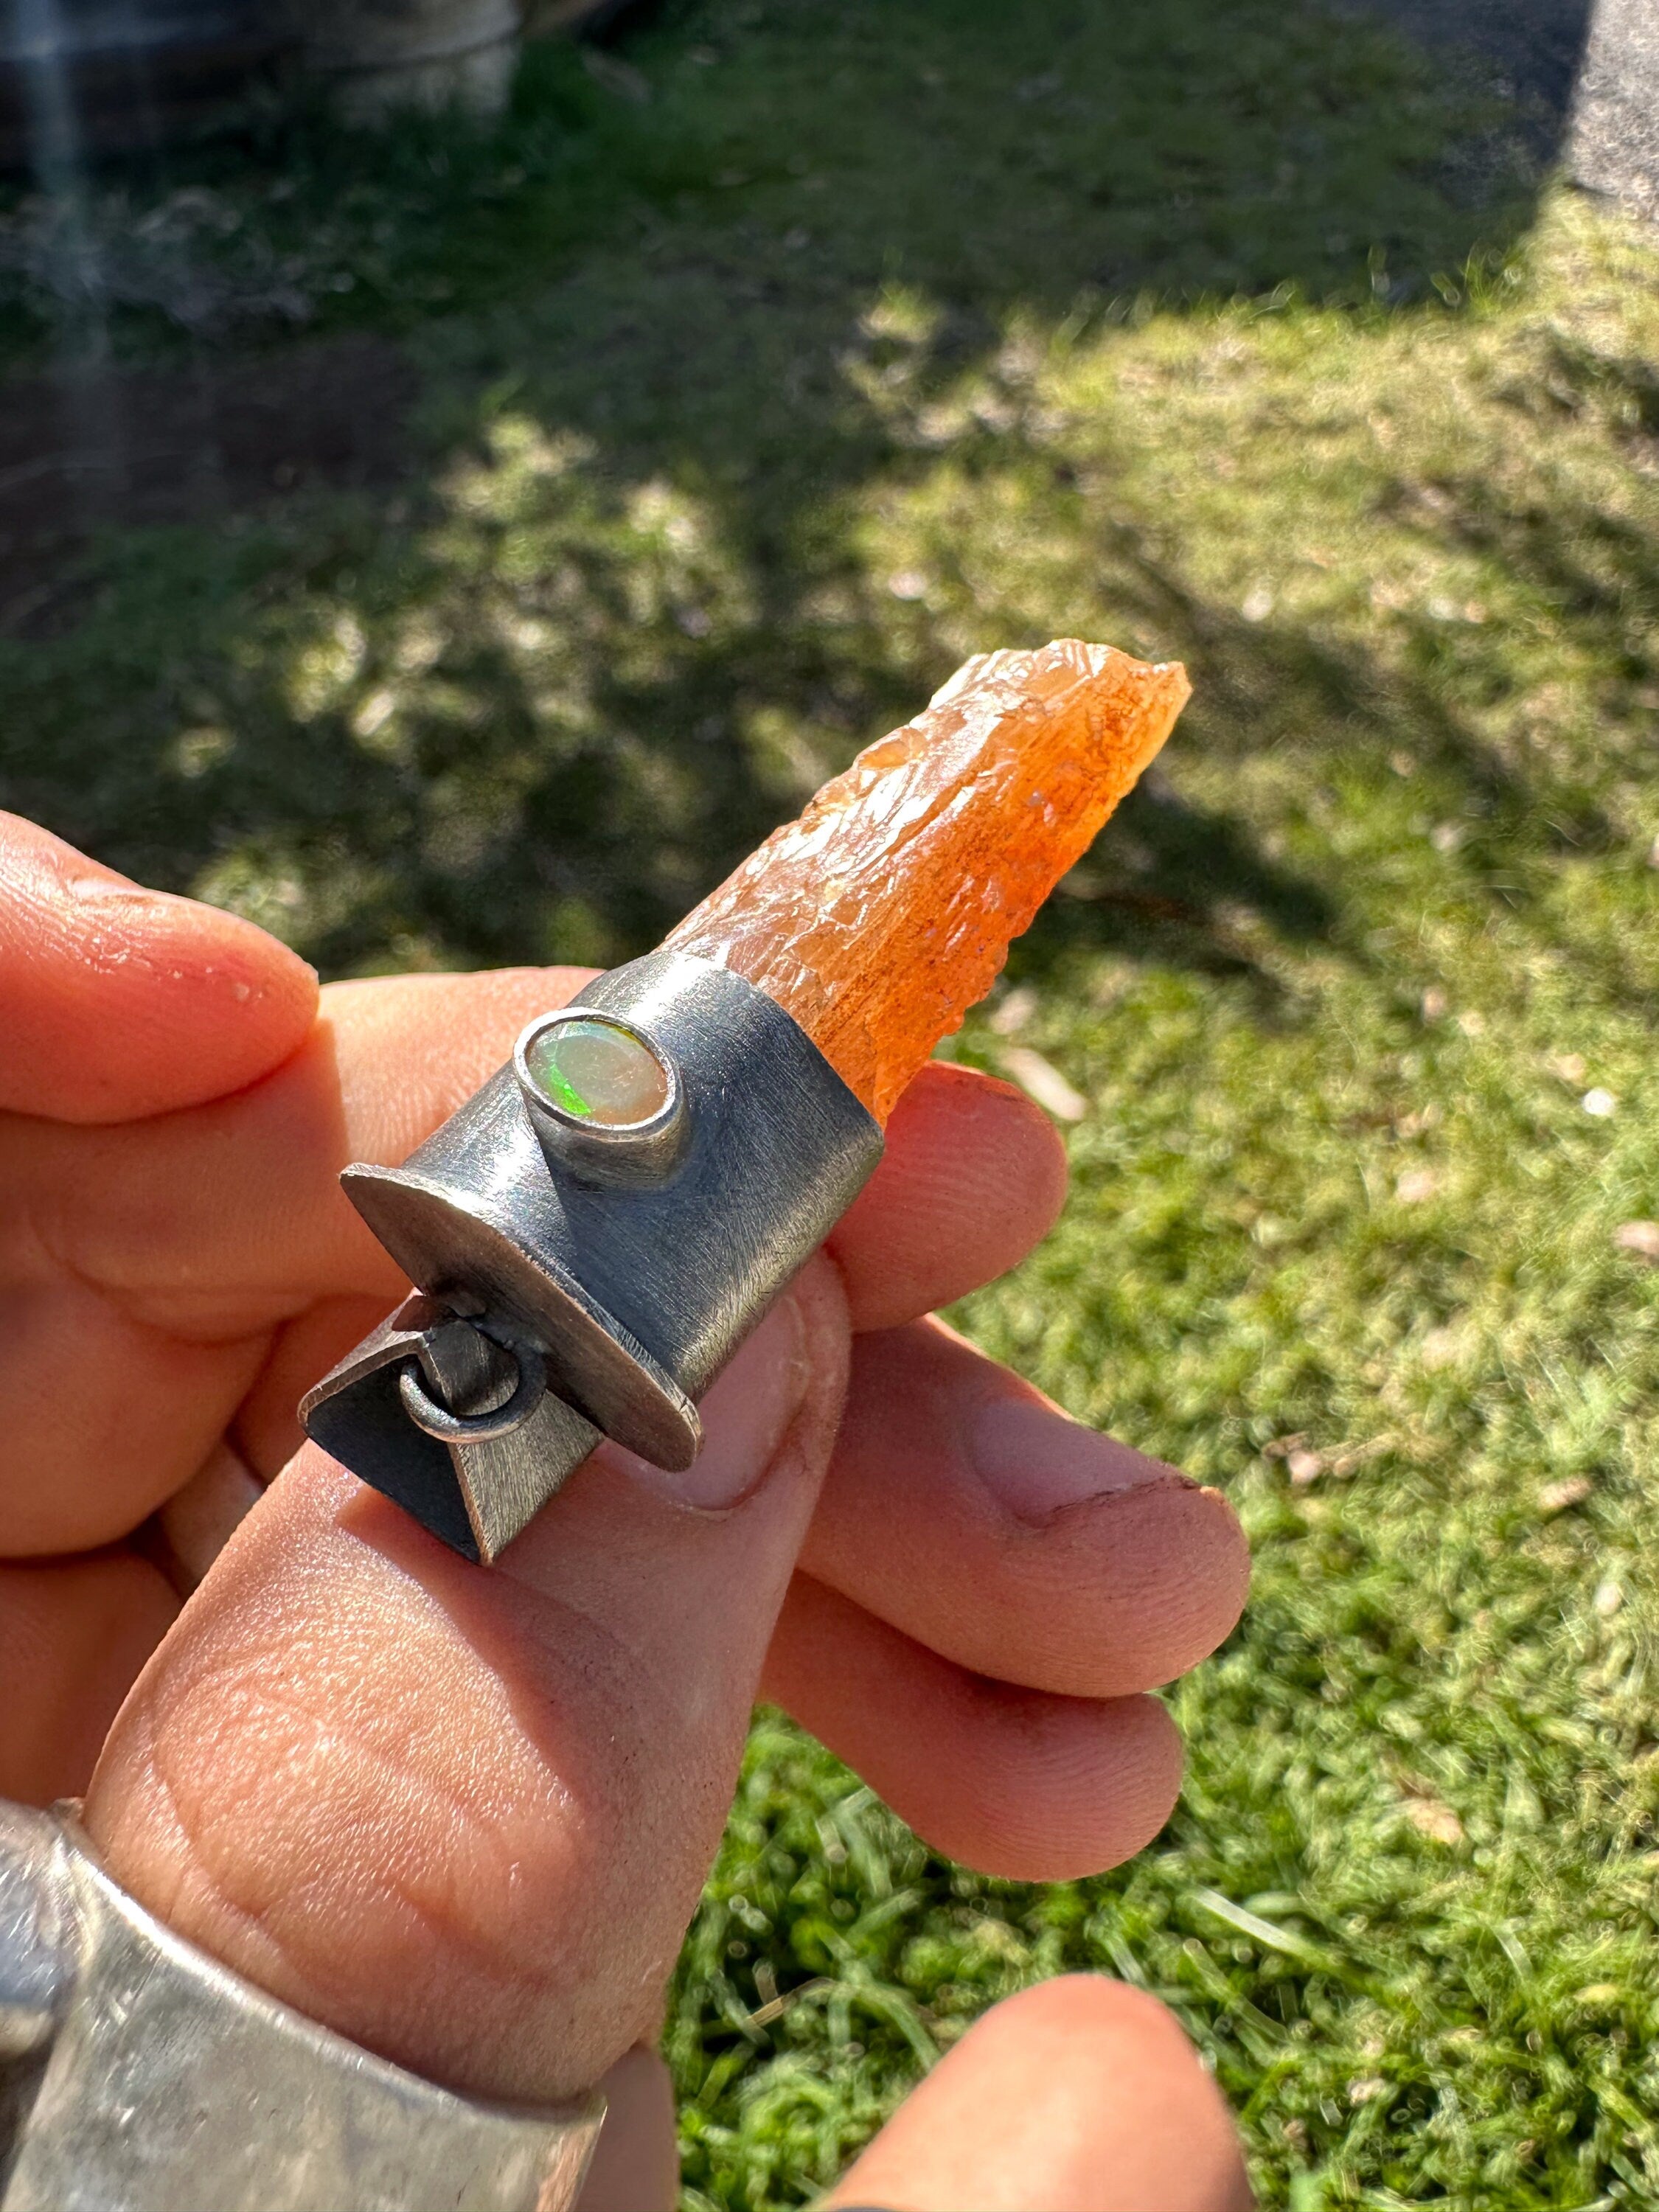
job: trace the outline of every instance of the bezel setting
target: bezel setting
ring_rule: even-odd
[[[514,1048],[513,1065],[520,1090],[541,1139],[572,1165],[665,1166],[678,1154],[685,1122],[685,1087],[673,1057],[640,1024],[605,1010],[575,1005],[532,1019],[521,1033]],[[559,1102],[534,1073],[529,1054],[538,1042],[559,1028],[577,1026],[612,1030],[647,1053],[664,1079],[665,1096],[660,1105],[647,1117],[630,1122],[605,1121],[574,1112]]]

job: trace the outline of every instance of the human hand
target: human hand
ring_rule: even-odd
[[[672,1956],[718,1838],[757,1686],[797,1712],[941,1850],[1010,1876],[1060,1878],[1113,1863],[1155,1833],[1175,1795],[1179,1757],[1167,1717],[1139,1692],[1195,1662],[1227,1631],[1243,1594],[1243,1541],[1219,1499],[1066,1419],[922,1315],[1009,1266],[1046,1230],[1060,1200],[1058,1146],[1018,1095],[959,1070],[933,1068],[899,1110],[873,1183],[708,1397],[704,1455],[675,1478],[606,1446],[490,1574],[467,1565],[309,1448],[240,1527],[121,1711],[91,1787],[87,1821],[118,1878],[185,1933],[301,2008],[434,2077],[489,2094],[541,2098],[591,2081],[651,2034]],[[235,1486],[236,1461],[266,1479],[293,1450],[297,1395],[400,1294],[402,1282],[334,1184],[348,1158],[401,1158],[501,1060],[524,1020],[579,987],[570,970],[343,985],[316,999],[308,970],[264,934],[213,910],[125,890],[28,824],[0,824],[0,990],[11,1033],[0,1083],[0,1280],[11,1479],[0,1492],[1,1790],[36,1797],[80,1785],[102,1725],[175,1609],[168,1582],[130,1540],[158,1510],[184,1552],[211,1545],[188,1509]]]

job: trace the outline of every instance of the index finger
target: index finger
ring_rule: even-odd
[[[0,1109],[79,1122],[119,1121],[193,1104],[241,1089],[279,1065],[301,1044],[316,1013],[317,977],[295,953],[250,922],[208,905],[142,889],[24,818],[0,812],[0,1005],[5,1024],[5,1052],[0,1058]]]
[[[121,1127],[78,1131],[39,1120],[0,1116],[0,1175],[35,1228],[29,1259],[9,1285],[0,1254],[0,1285],[33,1315],[33,1337],[0,1336],[0,1395],[15,1410],[6,1454],[18,1468],[52,1468],[52,1483],[18,1482],[0,1494],[0,1554],[54,1553],[117,1539],[187,1480],[233,1416],[242,1450],[262,1474],[273,1474],[298,1445],[297,1399],[367,1327],[366,1305],[396,1303],[404,1279],[339,1190],[337,1173],[352,1158],[398,1163],[502,1062],[524,1023],[580,988],[582,971],[523,969],[488,975],[416,977],[330,987],[322,1025],[268,1078],[232,1097]],[[892,1119],[887,1157],[833,1244],[858,1326],[886,1325],[961,1294],[1012,1264],[1044,1232],[1060,1197],[1062,1169],[1051,1132],[1020,1095],[963,1069],[928,1068]],[[58,1334],[74,1342],[80,1388],[44,1399],[27,1378]]]

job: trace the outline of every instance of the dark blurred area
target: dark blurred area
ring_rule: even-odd
[[[1595,0],[1342,0],[1346,13],[1370,15],[1428,46],[1471,58],[1515,88],[1547,153],[1558,151],[1565,135]]]

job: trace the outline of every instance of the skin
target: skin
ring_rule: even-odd
[[[672,2111],[652,2040],[665,1978],[719,1837],[753,1698],[774,1696],[850,1761],[939,1850],[1010,1877],[1066,1879],[1115,1863],[1158,1832],[1179,1785],[1179,1747],[1153,1689],[1209,1652],[1233,1625],[1245,1594],[1243,1540],[1220,1498],[1066,1418],[926,1316],[1016,1261],[1048,1229],[1062,1199],[1064,1160],[1049,1126],[1018,1092],[957,1068],[930,1067],[896,1112],[878,1176],[704,1401],[705,1452],[683,1478],[605,1446],[490,1572],[465,1563],[298,1437],[296,1396],[400,1295],[401,1279],[337,1189],[346,1160],[401,1158],[500,1062],[528,1017],[568,998],[583,977],[568,969],[317,987],[292,953],[232,916],[129,886],[29,824],[0,816],[0,1311],[8,1480],[0,1488],[0,1792],[38,1801],[84,1790],[88,1826],[118,1879],[186,1936],[309,2014],[430,2076],[492,2096],[542,2099],[607,2077],[613,2107],[586,2211],[672,2203]],[[1053,1984],[998,2008],[953,2051],[830,2201],[1217,2212],[1249,2202],[1226,2117],[1172,2021],[1136,1993],[1088,1979]],[[270,1484],[180,1610],[179,1560],[161,1540],[191,1478],[228,1465]]]

